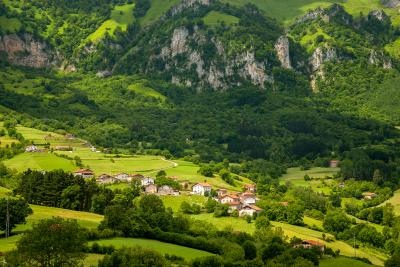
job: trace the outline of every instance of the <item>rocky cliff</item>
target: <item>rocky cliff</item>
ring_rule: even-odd
[[[384,7],[393,8],[400,7],[400,0],[381,0],[382,5],[386,6]]]
[[[290,69],[292,68],[291,64],[289,46],[289,39],[286,37],[288,36],[281,36],[277,41],[274,46],[279,60],[280,61],[283,68]]]
[[[60,58],[55,52],[50,49],[46,43],[41,41],[35,40],[31,34],[25,34],[21,35],[13,34],[8,35],[0,36],[0,52],[6,53],[6,57],[11,64],[16,65],[37,68],[47,68],[55,66],[60,62]]]

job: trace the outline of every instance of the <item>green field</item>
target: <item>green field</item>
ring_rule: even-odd
[[[177,245],[158,241],[157,240],[153,240],[137,238],[114,238],[112,239],[107,239],[95,241],[89,243],[93,243],[95,242],[101,245],[105,246],[109,246],[111,245],[118,249],[122,247],[129,247],[140,246],[146,248],[155,250],[162,254],[166,254],[179,256],[189,260],[199,257],[210,256],[214,254],[204,251],[195,249]]]
[[[161,196],[161,200],[162,199],[165,206],[166,207],[171,207],[174,212],[178,212],[180,211],[180,207],[182,202],[185,201],[191,204],[197,204],[201,206],[203,206],[207,199],[206,197],[197,195],[182,195],[178,196]]]
[[[134,22],[133,11],[135,4],[124,4],[126,5],[115,6],[114,10],[112,10],[110,19],[105,21],[98,29],[87,37],[87,41],[88,40],[95,42],[104,37],[107,32],[110,36],[114,36],[115,30],[119,27],[122,31],[126,31],[128,25]]]
[[[335,258],[326,258],[321,260],[319,266],[322,267],[369,267],[374,266],[360,261],[345,257],[337,257]]]
[[[105,255],[97,254],[87,254],[85,260],[84,258],[83,266],[86,267],[98,266],[98,262],[105,257],[103,256]]]
[[[385,46],[385,50],[392,56],[398,59],[400,59],[400,37],[393,42]]]
[[[51,153],[46,152],[38,153],[29,153],[25,152],[14,157],[8,160],[4,161],[4,163],[8,168],[15,169],[19,171],[24,171],[28,169],[42,170],[49,171],[57,169],[62,169],[66,171],[73,171],[78,168],[71,161],[57,156]]]
[[[394,211],[397,217],[398,216],[400,215],[400,190],[396,190],[398,191],[395,191],[393,197],[392,197],[380,205],[381,206],[385,205],[387,203],[391,203],[394,207]]]
[[[136,93],[146,96],[161,99],[159,100],[165,101],[165,96],[161,94],[157,91],[147,86],[140,82],[128,86],[128,89],[133,91]]]
[[[385,12],[392,17],[393,23],[397,25],[400,24],[400,17],[399,12],[395,9],[383,8],[379,0],[286,0],[282,1],[272,0],[222,0],[233,5],[242,6],[247,3],[251,3],[254,4],[264,11],[266,15],[276,19],[285,24],[289,24],[294,22],[295,18],[303,15],[308,11],[320,7],[327,7],[334,3],[342,4],[348,12],[354,16],[359,16],[360,12],[367,15],[370,11],[378,9],[384,9]]]
[[[325,179],[325,177],[331,177],[335,175],[339,170],[339,168],[328,168],[318,167],[312,168],[308,170],[302,170],[298,167],[293,168],[288,168],[287,173],[283,175],[280,179],[281,183],[289,182],[296,186],[302,186],[306,187],[311,186],[315,192],[320,192],[325,194],[329,194],[331,190],[330,185],[336,182],[331,179]],[[304,181],[304,177],[307,173],[314,180],[308,181]],[[321,179],[316,180],[320,177]]]
[[[290,238],[295,236],[299,238],[316,240],[335,250],[340,249],[341,254],[348,257],[354,256],[354,250],[352,246],[342,241],[325,242],[322,238],[323,232],[318,231],[299,226],[292,225],[280,222],[271,222],[274,227],[279,227],[283,230],[284,234]],[[190,216],[194,219],[202,220],[211,223],[221,230],[227,228],[236,231],[244,231],[249,233],[253,233],[255,229],[254,223],[247,223],[244,219],[231,217],[216,218],[211,214],[201,214]],[[375,265],[382,266],[386,256],[378,251],[365,248],[360,248],[355,250],[358,256],[367,258]],[[326,234],[326,236],[333,238],[331,234]]]
[[[144,17],[140,19],[140,23],[143,25],[148,25],[156,21],[157,20],[167,11],[173,6],[177,4],[181,0],[152,0],[150,9],[147,11]]]
[[[239,18],[236,17],[231,15],[226,14],[216,11],[210,11],[203,19],[204,23],[209,26],[217,26],[221,24],[222,23],[229,26],[232,25],[236,24],[239,22]]]

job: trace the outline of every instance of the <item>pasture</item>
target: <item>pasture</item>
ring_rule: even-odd
[[[351,258],[340,256],[341,257],[331,258],[325,258],[321,260],[319,266],[322,267],[336,267],[340,266],[347,267],[369,267],[374,266],[364,262],[356,260]]]
[[[185,201],[189,203],[190,204],[197,204],[201,206],[203,206],[206,201],[207,201],[207,197],[196,195],[181,195],[179,196],[160,196],[165,206],[165,207],[170,208],[175,212],[179,212],[180,210],[181,203]]]
[[[196,249],[186,247],[169,243],[154,240],[138,238],[115,238],[111,239],[106,239],[94,241],[88,244],[98,243],[99,245],[108,246],[112,245],[116,248],[140,246],[146,248],[155,250],[162,254],[162,255],[166,254],[179,256],[189,260],[199,257],[210,256],[214,254],[208,252]]]
[[[111,13],[110,19],[105,21],[100,27],[96,29],[96,31],[89,35],[86,39],[93,42],[97,41],[104,37],[107,32],[110,36],[114,36],[114,33],[117,28],[120,28],[121,31],[126,31],[128,25],[134,22],[133,11],[135,4],[131,3],[133,4],[117,5],[115,6]]]
[[[150,9],[146,12],[145,16],[139,19],[141,25],[148,25],[156,21],[157,20],[167,11],[173,6],[180,2],[178,1],[180,0],[152,0]]]
[[[156,98],[162,100],[160,101],[165,101],[166,97],[155,90],[145,85],[141,82],[137,82],[128,86],[128,89],[133,91],[136,93],[144,96]]]
[[[400,190],[396,190],[398,191],[395,191],[393,196],[380,205],[381,206],[386,205],[384,204],[389,203],[393,205],[394,207],[394,212],[396,216],[399,216],[400,214]]]
[[[282,229],[285,235],[289,238],[296,237],[304,239],[310,239],[318,241],[335,250],[340,249],[341,255],[348,256],[354,256],[354,250],[352,246],[342,241],[337,240],[329,243],[323,240],[322,237],[323,232],[318,231],[299,226],[292,225],[285,223],[272,221],[271,223],[275,228],[278,227]],[[228,217],[216,218],[211,214],[201,214],[199,215],[192,215],[191,218],[205,221],[214,225],[219,229],[229,229],[233,231],[243,231],[251,234],[254,233],[255,227],[254,222],[248,224],[244,219],[240,218]],[[356,249],[357,256],[368,258],[374,265],[383,266],[383,263],[386,258],[384,254],[378,251],[362,247]],[[330,234],[326,234],[327,237],[334,237]]]
[[[71,161],[57,156],[53,154],[48,152],[34,153],[29,153],[25,152],[14,157],[8,160],[4,161],[4,163],[8,168],[15,169],[20,172],[24,171],[28,169],[49,171],[57,169],[62,169],[66,171],[72,171],[78,168]]]
[[[304,15],[308,11],[320,7],[324,8],[336,3],[343,5],[346,11],[355,16],[359,16],[361,12],[366,15],[372,10],[383,9],[387,14],[391,16],[392,22],[396,25],[400,25],[400,16],[397,10],[395,9],[384,8],[380,2],[380,0],[287,0],[283,1],[271,0],[222,0],[225,2],[238,6],[242,6],[247,3],[251,3],[257,6],[264,11],[266,15],[276,19],[281,22],[287,25],[293,23],[297,17]]]
[[[231,15],[226,14],[216,11],[210,11],[203,19],[205,25],[210,26],[214,26],[214,27],[219,25],[222,23],[228,26],[234,25],[238,23],[239,22],[239,18],[236,17]]]

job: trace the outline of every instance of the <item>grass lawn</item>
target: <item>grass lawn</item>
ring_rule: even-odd
[[[345,257],[339,256],[341,257],[331,258],[321,259],[319,266],[322,267],[368,267],[374,266],[360,261],[346,257]]]
[[[204,23],[208,26],[217,26],[223,23],[228,26],[236,24],[239,22],[239,18],[236,17],[231,15],[226,14],[216,11],[210,11],[203,19]]]
[[[57,156],[51,153],[46,152],[40,153],[29,153],[25,152],[14,157],[8,160],[4,161],[4,164],[9,168],[18,170],[20,172],[27,170],[28,168],[32,169],[49,171],[57,169],[62,169],[66,171],[72,171],[78,168],[71,161]]]
[[[8,238],[0,238],[0,252],[6,252],[10,251],[15,248],[16,244],[16,242],[20,239],[21,235],[14,235]]]
[[[85,260],[84,258],[83,266],[85,267],[98,266],[98,262],[105,257],[103,256],[105,255],[97,254],[87,254]]]
[[[128,25],[134,22],[133,11],[135,4],[131,4],[119,5],[115,6],[114,10],[112,10],[110,19],[105,21],[98,29],[87,37],[87,41],[88,40],[95,42],[104,37],[107,32],[111,36],[113,36],[115,31],[118,27],[123,31],[126,31]]]
[[[334,250],[340,249],[342,255],[350,257],[354,255],[354,250],[352,246],[342,241],[325,242],[322,238],[322,232],[302,227],[280,222],[271,222],[274,227],[279,227],[283,230],[284,234],[290,238],[297,236],[298,238],[315,240],[326,244],[326,246],[330,247]],[[239,218],[227,217],[217,218],[213,217],[213,214],[201,214],[190,216],[194,219],[203,220],[213,224],[219,229],[230,228],[235,231],[243,231],[251,234],[254,232],[255,228],[254,222],[249,224],[243,219]],[[367,258],[375,265],[383,266],[383,263],[386,258],[385,255],[377,251],[364,248],[355,249],[358,256]],[[332,235],[326,233],[326,236],[332,237]]]
[[[195,203],[200,205],[201,207],[207,200],[207,198],[203,196],[195,195],[182,195],[178,196],[160,196],[160,197],[163,201],[165,207],[171,207],[174,212],[178,212],[180,211],[180,207],[182,202],[185,201],[191,204]]]
[[[137,83],[135,83],[129,86],[128,85],[128,89],[134,91],[135,93],[150,97],[157,98],[163,101],[164,101],[166,97],[155,90],[151,88],[144,85],[143,83],[139,82]]]
[[[392,197],[380,205],[381,206],[385,205],[387,203],[391,203],[394,207],[394,212],[398,217],[400,214],[400,190],[396,190],[398,191],[395,191],[393,197]]]
[[[155,240],[136,238],[114,238],[112,239],[106,239],[90,242],[89,244],[96,242],[97,243],[104,246],[108,246],[112,245],[116,248],[140,246],[145,248],[152,249],[157,251],[163,255],[166,254],[179,256],[189,260],[199,257],[210,256],[214,254],[204,251],[195,249],[177,245],[159,241]]]
[[[34,213],[27,217],[27,223],[19,225],[13,231],[24,231],[31,228],[33,224],[37,222],[42,219],[56,217],[61,217],[67,219],[75,219],[82,227],[95,229],[103,219],[102,215],[86,212],[76,211],[58,208],[42,206],[34,205],[30,205]]]
[[[143,25],[148,25],[156,21],[157,20],[167,11],[173,6],[180,2],[178,1],[180,0],[152,0],[150,9],[147,11],[144,17],[140,18],[140,23]]]
[[[388,43],[385,47],[386,52],[387,52],[392,56],[398,59],[400,59],[400,37],[393,42],[389,44]]]

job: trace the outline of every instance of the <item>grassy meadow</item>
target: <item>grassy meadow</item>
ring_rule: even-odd
[[[114,33],[117,28],[120,28],[121,31],[126,31],[128,25],[134,22],[133,11],[135,4],[131,4],[119,5],[115,6],[114,10],[112,10],[111,15],[109,20],[107,20],[94,32],[87,37],[87,41],[88,40],[95,42],[102,38],[107,34],[114,37]]]
[[[318,241],[335,250],[340,249],[341,254],[348,257],[354,256],[354,250],[352,246],[342,241],[337,240],[329,243],[323,240],[322,237],[323,232],[310,229],[300,226],[291,225],[286,223],[272,221],[271,223],[275,227],[280,227],[288,238],[296,237],[304,239],[310,239]],[[219,229],[229,229],[233,231],[243,231],[251,234],[255,231],[255,226],[254,222],[248,224],[244,219],[240,218],[228,217],[216,218],[211,214],[201,214],[190,216],[194,219],[205,221],[214,225]],[[368,258],[374,265],[383,266],[383,261],[387,258],[384,254],[377,251],[362,247],[355,250],[358,256]],[[326,234],[326,236],[333,238],[331,234]]]
[[[62,169],[66,171],[73,171],[77,169],[77,168],[71,161],[57,156],[53,154],[48,152],[28,153],[25,152],[14,157],[8,160],[4,161],[4,163],[8,168],[15,169],[19,171],[24,171],[28,169],[49,171],[57,169]]]
[[[326,258],[321,260],[319,266],[322,267],[337,267],[341,266],[346,267],[369,267],[374,266],[364,262],[349,258],[340,256],[341,257],[331,258]]]
[[[385,205],[387,203],[391,203],[394,207],[394,212],[396,216],[399,216],[400,214],[400,190],[396,190],[398,191],[395,191],[393,197],[392,197],[380,205]]]
[[[231,15],[226,14],[216,11],[210,11],[203,19],[205,25],[210,26],[217,26],[221,23],[223,23],[228,26],[237,24],[239,22],[239,18],[236,17]]]
[[[308,11],[320,7],[327,7],[334,3],[340,4],[344,6],[345,10],[354,16],[359,16],[360,12],[366,15],[373,10],[382,9],[389,15],[390,15],[394,24],[399,25],[400,23],[400,13],[395,9],[384,8],[380,2],[380,0],[287,0],[283,1],[271,0],[223,0],[223,1],[234,5],[241,6],[247,3],[251,3],[257,6],[264,11],[266,15],[276,19],[281,22],[287,25],[293,23],[297,17],[304,15]]]
[[[136,238],[114,238],[112,239],[105,239],[92,242],[88,243],[90,244],[95,242],[99,244],[99,245],[108,246],[112,245],[116,248],[140,246],[145,248],[152,249],[157,251],[163,255],[166,254],[179,256],[189,260],[199,257],[210,256],[214,254],[204,251],[195,249],[168,243],[155,240]]]
[[[182,195],[178,196],[160,196],[166,208],[170,207],[173,211],[174,212],[179,212],[180,210],[181,203],[185,201],[191,204],[197,204],[201,206],[203,206],[207,199],[206,197],[198,195]]]
[[[141,18],[139,20],[142,25],[148,25],[156,21],[157,20],[167,11],[173,6],[179,3],[179,0],[152,0],[150,9],[146,12],[145,16]]]

